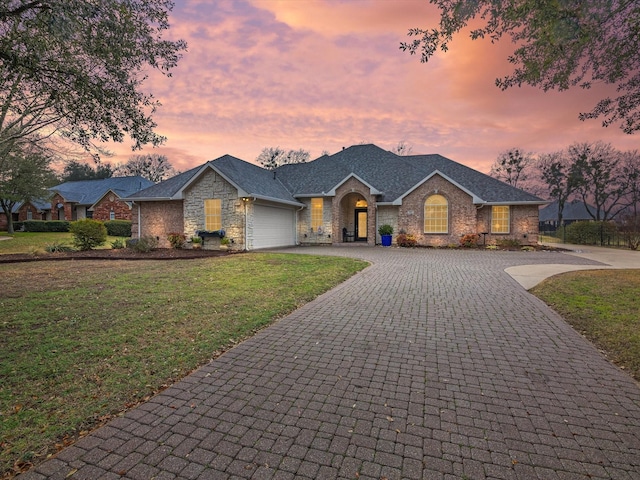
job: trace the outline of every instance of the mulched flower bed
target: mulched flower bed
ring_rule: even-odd
[[[27,254],[12,254],[0,255],[0,263],[12,263],[42,261],[85,260],[168,260],[191,259],[225,256],[231,254],[228,251],[184,249],[170,249],[160,248],[147,253],[140,253],[128,248],[124,249],[104,249],[84,251],[45,253],[35,255]]]

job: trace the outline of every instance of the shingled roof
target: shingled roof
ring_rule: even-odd
[[[225,155],[167,180],[130,196],[127,200],[138,201],[148,201],[175,200],[183,198],[183,192],[208,169],[212,169],[222,176],[239,190],[239,195],[290,204],[301,205],[276,177],[273,172],[229,155]]]
[[[333,195],[336,188],[350,178],[355,177],[367,185],[373,194],[378,195],[379,203],[401,204],[402,198],[433,175],[440,175],[467,192],[476,204],[545,204],[542,199],[439,155],[424,155],[400,156],[371,144],[349,147],[331,156],[325,155],[309,163],[284,165],[270,171],[228,155],[224,156],[130,196],[129,200],[169,200],[182,198],[182,191],[208,168],[216,170],[239,190],[239,195],[299,204],[299,198]]]
[[[103,179],[66,182],[50,188],[51,192],[58,193],[68,202],[72,202],[81,205],[91,206],[102,198],[108,191],[112,191],[121,198],[127,197],[154,184],[146,178],[139,176],[131,176],[129,177],[115,177]]]

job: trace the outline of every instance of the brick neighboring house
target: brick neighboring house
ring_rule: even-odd
[[[149,235],[158,237],[162,246],[168,246],[168,232],[183,232],[189,237],[200,231],[222,231],[232,242],[232,248],[244,250],[305,244],[332,244],[354,241],[372,245],[380,243],[378,227],[384,224],[392,225],[396,234],[401,231],[415,235],[420,245],[457,245],[464,234],[485,234],[487,243],[504,238],[516,239],[523,244],[536,244],[538,237],[538,208],[546,201],[439,155],[399,156],[373,145],[358,145],[304,164],[286,165],[270,171],[228,155],[216,159],[130,196],[126,199],[133,202],[133,237]],[[205,248],[219,248],[219,236],[205,237]]]
[[[103,179],[68,182],[49,188],[53,195],[50,202],[50,219],[55,220],[77,220],[85,218],[91,218],[102,221],[113,220],[132,220],[131,203],[122,199],[136,192],[154,185],[154,183],[140,176],[132,176],[130,177],[115,177]]]
[[[50,220],[50,204],[47,202],[33,200],[29,202],[23,203],[21,202],[15,205],[12,210],[12,217],[14,222],[30,220]],[[6,230],[8,227],[6,216],[4,212],[0,211],[0,230]]]

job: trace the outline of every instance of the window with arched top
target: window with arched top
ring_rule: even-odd
[[[425,202],[424,207],[424,233],[448,233],[448,201],[444,196],[437,194],[428,197]]]

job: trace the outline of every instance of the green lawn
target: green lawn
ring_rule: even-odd
[[[640,270],[601,270],[595,271],[569,272],[546,280],[531,290],[533,294],[540,298],[562,315],[572,326],[605,352],[612,361],[626,370],[636,379],[640,381],[640,290]]]
[[[364,262],[350,259],[302,255],[256,253],[182,261],[101,261],[41,262],[0,265],[0,437],[2,444],[1,463],[3,473],[39,461],[52,451],[86,432],[114,414],[145,399],[227,349],[341,282],[366,266]]]
[[[44,253],[47,246],[57,244],[65,244],[69,246],[73,246],[73,235],[68,232],[19,232],[9,235],[5,232],[0,232],[0,237],[11,237],[11,240],[0,240],[0,255],[5,254],[15,254],[19,253],[38,254]],[[111,248],[111,243],[120,237],[108,236],[105,244],[98,248]]]

